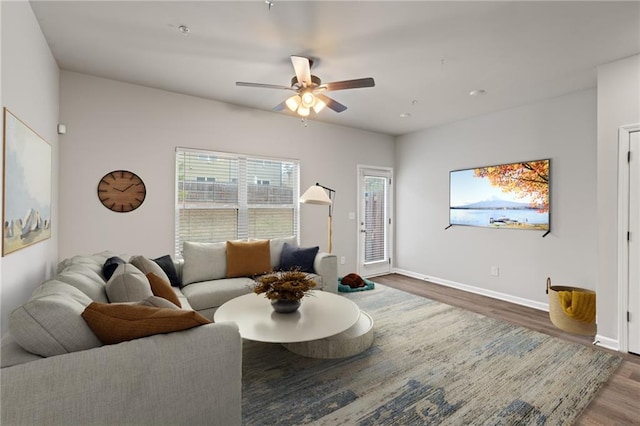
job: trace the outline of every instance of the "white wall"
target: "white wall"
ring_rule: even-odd
[[[4,1],[0,3],[1,10],[1,62],[2,106],[6,107],[52,145],[52,180],[53,184],[52,203],[52,238],[3,257],[1,263],[2,332],[5,332],[7,325],[6,319],[11,310],[26,301],[35,287],[50,276],[57,264],[58,220],[57,183],[58,136],[56,132],[59,104],[59,71],[30,6],[27,1]]]
[[[333,252],[339,256],[346,256],[347,264],[339,266],[339,274],[356,271],[356,222],[348,219],[348,213],[356,211],[356,165],[360,163],[382,166],[394,166],[394,137],[310,121],[305,128],[299,119],[282,114],[253,110],[209,100],[63,71],[61,75],[61,122],[67,125],[67,134],[60,138],[60,258],[106,250],[151,256],[173,253],[174,241],[174,151],[177,146],[299,159],[301,163],[301,192],[316,182],[337,190],[337,200],[335,205]],[[98,181],[106,172],[125,168],[136,173],[144,180],[147,187],[147,197],[140,208],[130,213],[113,213],[101,205],[96,194]],[[328,209],[321,206],[301,205],[301,245],[318,245],[326,251]]]
[[[596,289],[597,261],[596,172],[596,98],[594,90],[588,90],[492,114],[429,129],[397,138],[396,152],[396,268],[416,276],[541,308],[546,307],[545,280],[549,275],[556,284],[575,285],[591,289]],[[448,229],[449,175],[450,170],[551,157],[551,234],[542,239],[542,231],[508,230],[455,226]],[[499,267],[500,275],[494,278],[490,273],[492,265]]]
[[[597,187],[598,199],[597,203],[598,219],[598,285],[597,289],[598,339],[617,349],[619,334],[618,326],[620,317],[625,311],[620,311],[618,304],[618,193],[618,130],[620,126],[640,123],[640,55],[632,57],[598,67],[597,148]]]

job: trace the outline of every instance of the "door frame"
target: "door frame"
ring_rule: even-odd
[[[638,124],[621,126],[618,131],[618,233],[618,319],[618,350],[627,353],[629,349],[628,344],[628,335],[629,329],[627,319],[627,314],[629,299],[628,289],[629,255],[627,236],[629,216],[629,178],[630,166],[628,160],[628,155],[630,140],[630,134],[636,132],[640,132],[640,123]]]
[[[394,229],[395,225],[393,219],[393,215],[395,210],[394,203],[394,193],[393,188],[394,176],[392,167],[374,166],[371,165],[357,164],[357,210],[356,217],[357,223],[356,230],[357,252],[356,265],[358,274],[364,277],[362,267],[362,261],[364,254],[362,253],[361,234],[361,209],[360,201],[361,189],[361,173],[365,170],[377,170],[389,174],[391,181],[388,188],[388,214],[390,222],[388,226],[387,240],[388,250],[387,254],[390,260],[388,273],[391,273],[393,269],[394,237]]]

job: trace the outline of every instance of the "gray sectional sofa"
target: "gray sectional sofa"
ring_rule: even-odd
[[[183,246],[183,260],[176,261],[176,268],[182,284],[182,293],[192,308],[212,320],[216,309],[228,300],[251,292],[255,281],[249,277],[226,278],[227,273],[225,243],[195,243],[185,242]],[[313,260],[313,271],[312,276],[316,284],[316,289],[338,293],[337,260],[336,255],[318,252]],[[298,246],[295,237],[273,239],[269,240],[270,250],[270,267],[276,271],[280,266],[281,256],[285,243],[291,246]]]
[[[91,302],[109,303],[107,292],[109,282],[102,273],[103,265],[114,253],[106,252],[90,256],[77,256],[60,262],[57,275],[37,288],[29,300],[9,315],[9,332],[2,336],[0,358],[1,425],[32,425],[143,425],[147,424],[232,425],[241,423],[241,387],[242,341],[234,323],[207,324],[172,333],[158,334],[110,345],[103,345],[80,315]],[[227,278],[211,265],[222,266],[220,244],[187,244],[183,259],[174,263],[178,279],[186,279],[185,285],[171,288],[181,303],[181,309],[195,315],[192,309],[210,318],[221,303],[251,291],[252,281],[249,277]],[[314,260],[315,280],[323,290],[337,291],[337,264],[335,256],[319,252]],[[279,253],[285,241],[295,244],[293,238],[270,241],[272,263],[277,267]],[[146,259],[140,266],[162,274]],[[152,306],[164,306],[153,302],[160,298],[153,296],[148,299]]]

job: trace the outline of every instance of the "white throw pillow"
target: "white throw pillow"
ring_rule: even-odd
[[[270,249],[271,267],[275,270],[279,269],[280,263],[282,250],[285,242],[292,246],[297,247],[297,241],[295,235],[290,237],[282,238],[275,238],[270,240]]]
[[[106,285],[106,291],[110,303],[137,302],[144,300],[153,295],[149,281],[141,271],[131,264],[120,264],[116,269]]]
[[[182,284],[186,285],[197,282],[226,278],[227,271],[226,262],[226,242],[214,243],[206,243],[184,242],[183,247],[183,253],[184,263],[182,269]]]

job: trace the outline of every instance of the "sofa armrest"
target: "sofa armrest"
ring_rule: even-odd
[[[336,293],[338,292],[337,261],[337,256],[335,255],[324,252],[319,252],[314,259],[314,270],[317,275],[321,276],[324,290]]]
[[[235,323],[217,323],[193,328],[185,331],[156,335],[127,342],[47,358],[1,369],[1,424],[76,425],[107,424],[130,425],[160,424],[183,425],[239,425],[241,421],[241,370],[242,342]]]

